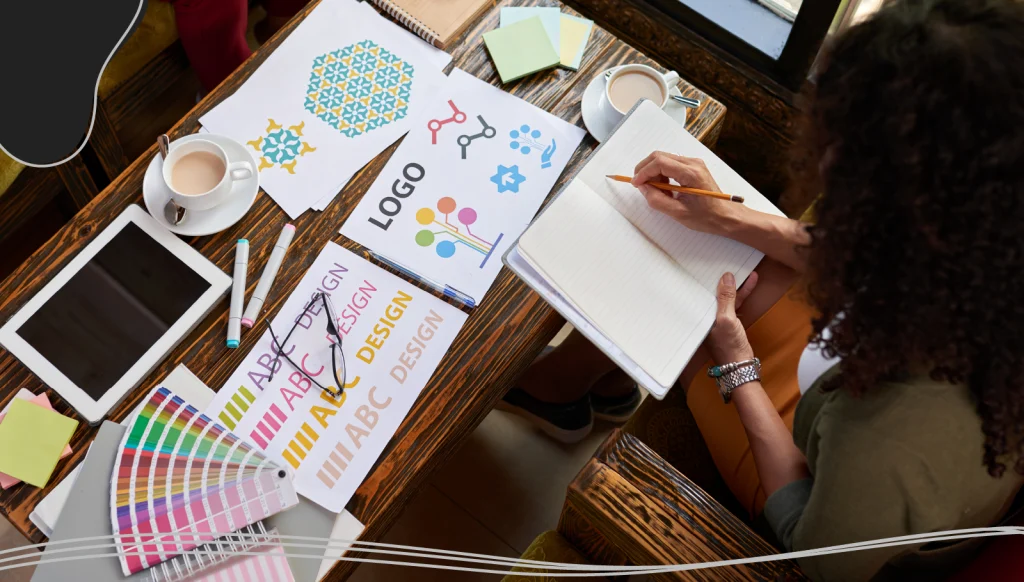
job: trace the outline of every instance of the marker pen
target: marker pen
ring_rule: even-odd
[[[241,325],[251,328],[258,317],[268,294],[294,236],[295,230],[294,224],[287,223],[283,228],[272,252],[241,320]]]
[[[233,280],[229,312],[227,338],[226,344],[228,348],[238,348],[241,330],[240,323],[243,308],[249,252],[249,242],[245,239],[238,239],[236,246],[236,253],[234,265]]]

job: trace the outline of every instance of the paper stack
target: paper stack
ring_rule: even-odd
[[[509,7],[501,9],[498,29],[489,32],[484,35],[484,41],[502,80],[506,83],[536,72],[557,66],[575,70],[579,67],[593,27],[593,21],[561,13],[558,7]]]

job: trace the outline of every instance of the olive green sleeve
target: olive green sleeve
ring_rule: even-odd
[[[817,423],[812,467],[813,484],[806,493],[806,502],[797,520],[789,513],[788,531],[783,531],[791,551],[798,551],[900,536],[931,529],[928,514],[918,509],[943,501],[939,496],[941,486],[922,459],[900,442],[880,436],[876,432],[852,423],[822,421]],[[872,550],[838,553],[799,560],[802,570],[816,581],[868,580],[892,558],[906,551],[911,546],[893,546]]]

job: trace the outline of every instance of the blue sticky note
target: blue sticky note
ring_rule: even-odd
[[[499,28],[536,16],[540,18],[546,33],[555,51],[560,53],[560,9],[556,7],[505,7],[500,10],[499,19]]]

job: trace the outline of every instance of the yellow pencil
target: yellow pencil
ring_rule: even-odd
[[[647,182],[646,184],[666,191],[706,196],[733,202],[743,203],[745,199],[741,196],[728,194],[700,189],[681,186],[668,183],[654,182]],[[620,175],[607,175],[606,177],[613,180],[621,182],[630,183],[632,178]]]

